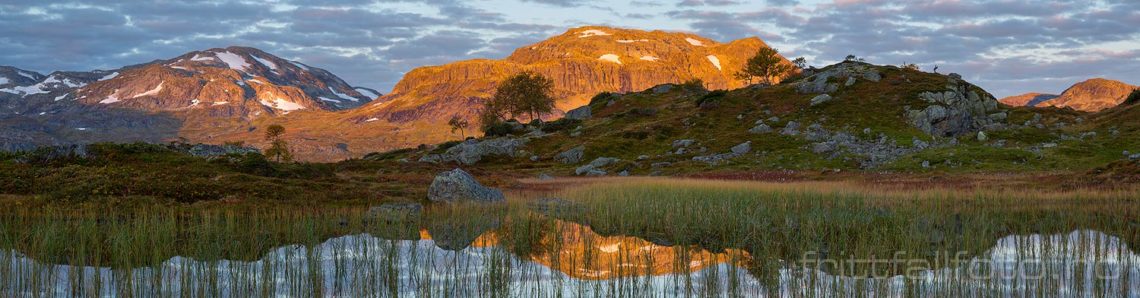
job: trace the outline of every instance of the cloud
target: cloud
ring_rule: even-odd
[[[326,69],[357,85],[388,91],[411,68],[473,58],[504,58],[516,49],[584,24],[604,24],[635,28],[691,31],[723,42],[757,35],[790,56],[806,56],[813,65],[830,64],[851,53],[881,64],[917,63],[927,70],[938,64],[941,70],[958,72],[999,96],[1030,91],[1049,91],[1064,87],[1055,84],[1089,77],[1138,78],[1140,42],[1140,2],[1116,0],[1067,1],[959,0],[912,1],[894,0],[672,0],[668,1],[526,0],[468,1],[452,0],[283,0],[267,1],[235,0],[100,1],[94,0],[51,1],[7,0],[0,3],[0,63],[40,71],[106,69],[177,56],[190,51],[233,45],[254,46],[275,54]]]

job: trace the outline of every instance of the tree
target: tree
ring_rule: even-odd
[[[457,114],[449,118],[448,124],[451,128],[451,132],[453,133],[457,130],[459,130],[462,138],[466,139],[465,133],[465,129],[470,126],[468,120],[462,118]]]
[[[798,57],[792,61],[793,65],[802,70],[807,68],[807,63],[805,58],[803,57]]]
[[[288,147],[288,143],[281,138],[285,132],[285,129],[282,125],[274,124],[267,127],[265,137],[271,143],[269,148],[265,150],[265,155],[273,158],[278,162],[284,161],[287,162],[292,161],[292,154]]]
[[[551,113],[554,107],[553,84],[552,80],[534,72],[524,71],[509,78],[498,86],[493,97],[486,105],[483,116],[483,124],[488,125],[487,121],[498,121],[507,115],[514,117],[526,115],[532,119],[540,119],[542,115]]]
[[[753,78],[758,77],[768,84],[772,84],[772,77],[782,77],[792,71],[792,65],[783,62],[782,58],[774,48],[764,47],[759,50],[756,55],[749,59],[743,69],[735,75],[737,79],[746,80],[751,83]]]

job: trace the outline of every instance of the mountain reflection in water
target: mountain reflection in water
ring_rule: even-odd
[[[76,267],[42,264],[14,251],[0,257],[0,296],[209,296],[232,297],[269,296],[315,296],[338,297],[381,296],[483,296],[542,297],[570,295],[645,296],[843,296],[866,294],[876,296],[907,296],[916,294],[1021,296],[1036,293],[1064,296],[1137,296],[1140,291],[1140,259],[1117,238],[1095,231],[1085,230],[1056,235],[1009,236],[998,240],[996,246],[966,265],[918,272],[913,275],[869,278],[846,276],[832,271],[805,269],[803,263],[787,262],[772,272],[760,273],[748,270],[752,257],[745,251],[730,249],[716,253],[689,246],[666,246],[630,236],[600,236],[584,225],[555,220],[554,231],[541,240],[540,248],[519,256],[510,250],[500,232],[481,233],[472,242],[448,245],[464,247],[452,250],[441,248],[428,230],[420,230],[419,240],[387,240],[363,233],[333,238],[312,247],[296,245],[275,248],[258,261],[203,261],[179,256],[153,267],[120,270],[103,267]],[[977,272],[985,272],[992,278],[977,278]]]

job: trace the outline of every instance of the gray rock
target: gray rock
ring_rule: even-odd
[[[747,142],[742,143],[735,146],[730,149],[733,153],[740,155],[745,154],[751,151],[751,141],[747,141]]]
[[[929,161],[925,160],[921,163],[922,168],[930,168],[931,166]]]
[[[582,144],[559,154],[555,156],[555,160],[564,164],[575,164],[581,161],[584,154],[585,147]]]
[[[776,116],[773,116],[769,118],[766,120],[769,122],[779,122],[781,120],[780,118]]]
[[[648,155],[639,155],[637,158],[637,160],[642,161],[642,160],[646,160],[650,159],[650,156]]]
[[[920,109],[907,109],[906,115],[913,126],[931,135],[950,137],[973,133],[993,124],[1003,121],[1007,115],[998,109],[997,100],[988,95],[982,96],[968,83],[951,79],[951,83],[944,91],[924,92],[919,94],[919,99],[929,104],[925,107]]]
[[[672,164],[669,162],[656,162],[658,163],[653,163],[652,162],[651,167],[655,168],[659,168],[666,167],[670,166]]]
[[[1133,154],[1128,157],[1131,160],[1140,160],[1140,153],[1136,153],[1138,154]]]
[[[929,143],[915,137],[912,138],[913,147],[918,150],[924,150],[930,147]]]
[[[481,185],[476,181],[474,177],[461,169],[457,168],[453,170],[441,173],[435,177],[428,190],[428,200],[435,202],[445,202],[450,203],[471,201],[469,202],[501,202],[505,200],[505,197],[501,191]]]
[[[623,176],[623,177],[631,175],[630,174],[628,170],[624,170],[620,172],[619,172],[618,176]]]
[[[660,94],[667,93],[672,90],[673,86],[672,84],[662,84],[664,85],[659,85],[652,88],[652,92],[656,94]]]
[[[588,119],[592,117],[592,113],[591,109],[589,105],[586,105],[569,111],[565,114],[564,118],[576,120],[584,120]]]
[[[1058,144],[1056,143],[1043,143],[1041,146],[1041,147],[1046,148],[1053,148],[1058,146]]]
[[[976,137],[978,141],[984,142],[988,140],[988,136],[983,131],[979,131]]]
[[[817,105],[825,103],[832,100],[831,96],[827,94],[820,94],[811,99],[810,104],[812,106],[817,106]]]
[[[546,173],[542,173],[537,176],[538,180],[543,180],[543,181],[547,180],[551,180],[555,178],[554,177]]]
[[[681,140],[677,140],[673,141],[672,146],[674,148],[684,148],[693,145],[697,141],[690,139],[683,139]]]
[[[854,85],[856,82],[857,81],[855,77],[848,77],[844,85],[848,87]]]
[[[794,136],[799,134],[799,123],[798,123],[794,121],[789,121],[781,131],[782,136],[783,135]]]
[[[836,151],[838,145],[834,142],[821,142],[814,144],[812,149],[813,153],[820,154]]]
[[[960,80],[962,79],[962,76],[959,74],[955,73],[951,73],[948,75],[951,79]]]
[[[771,127],[766,124],[762,123],[760,123],[753,127],[753,128],[749,129],[749,133],[756,134],[760,134],[769,133],[773,131]]]

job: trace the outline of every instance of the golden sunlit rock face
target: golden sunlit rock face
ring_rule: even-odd
[[[484,101],[492,96],[497,83],[521,71],[535,71],[553,80],[559,113],[587,104],[590,98],[601,92],[623,92],[640,91],[663,83],[680,83],[693,79],[701,79],[709,89],[726,89],[744,87],[748,82],[735,79],[734,75],[757,50],[768,45],[756,37],[722,43],[689,33],[635,30],[604,27],[582,27],[571,29],[563,34],[519,49],[504,60],[471,60],[414,69],[401,80],[390,93],[368,106],[349,112],[349,121],[362,124],[384,122],[399,126],[402,136],[395,139],[410,144],[433,143],[453,138],[444,127],[448,118],[457,114],[474,120]]]
[[[1000,102],[1013,106],[1023,106],[1071,108],[1080,111],[1095,112],[1117,106],[1125,100],[1130,93],[1138,87],[1118,81],[1098,78],[1094,78],[1076,84],[1067,89],[1060,95],[1054,95],[1035,93],[1031,93],[1003,98]]]

